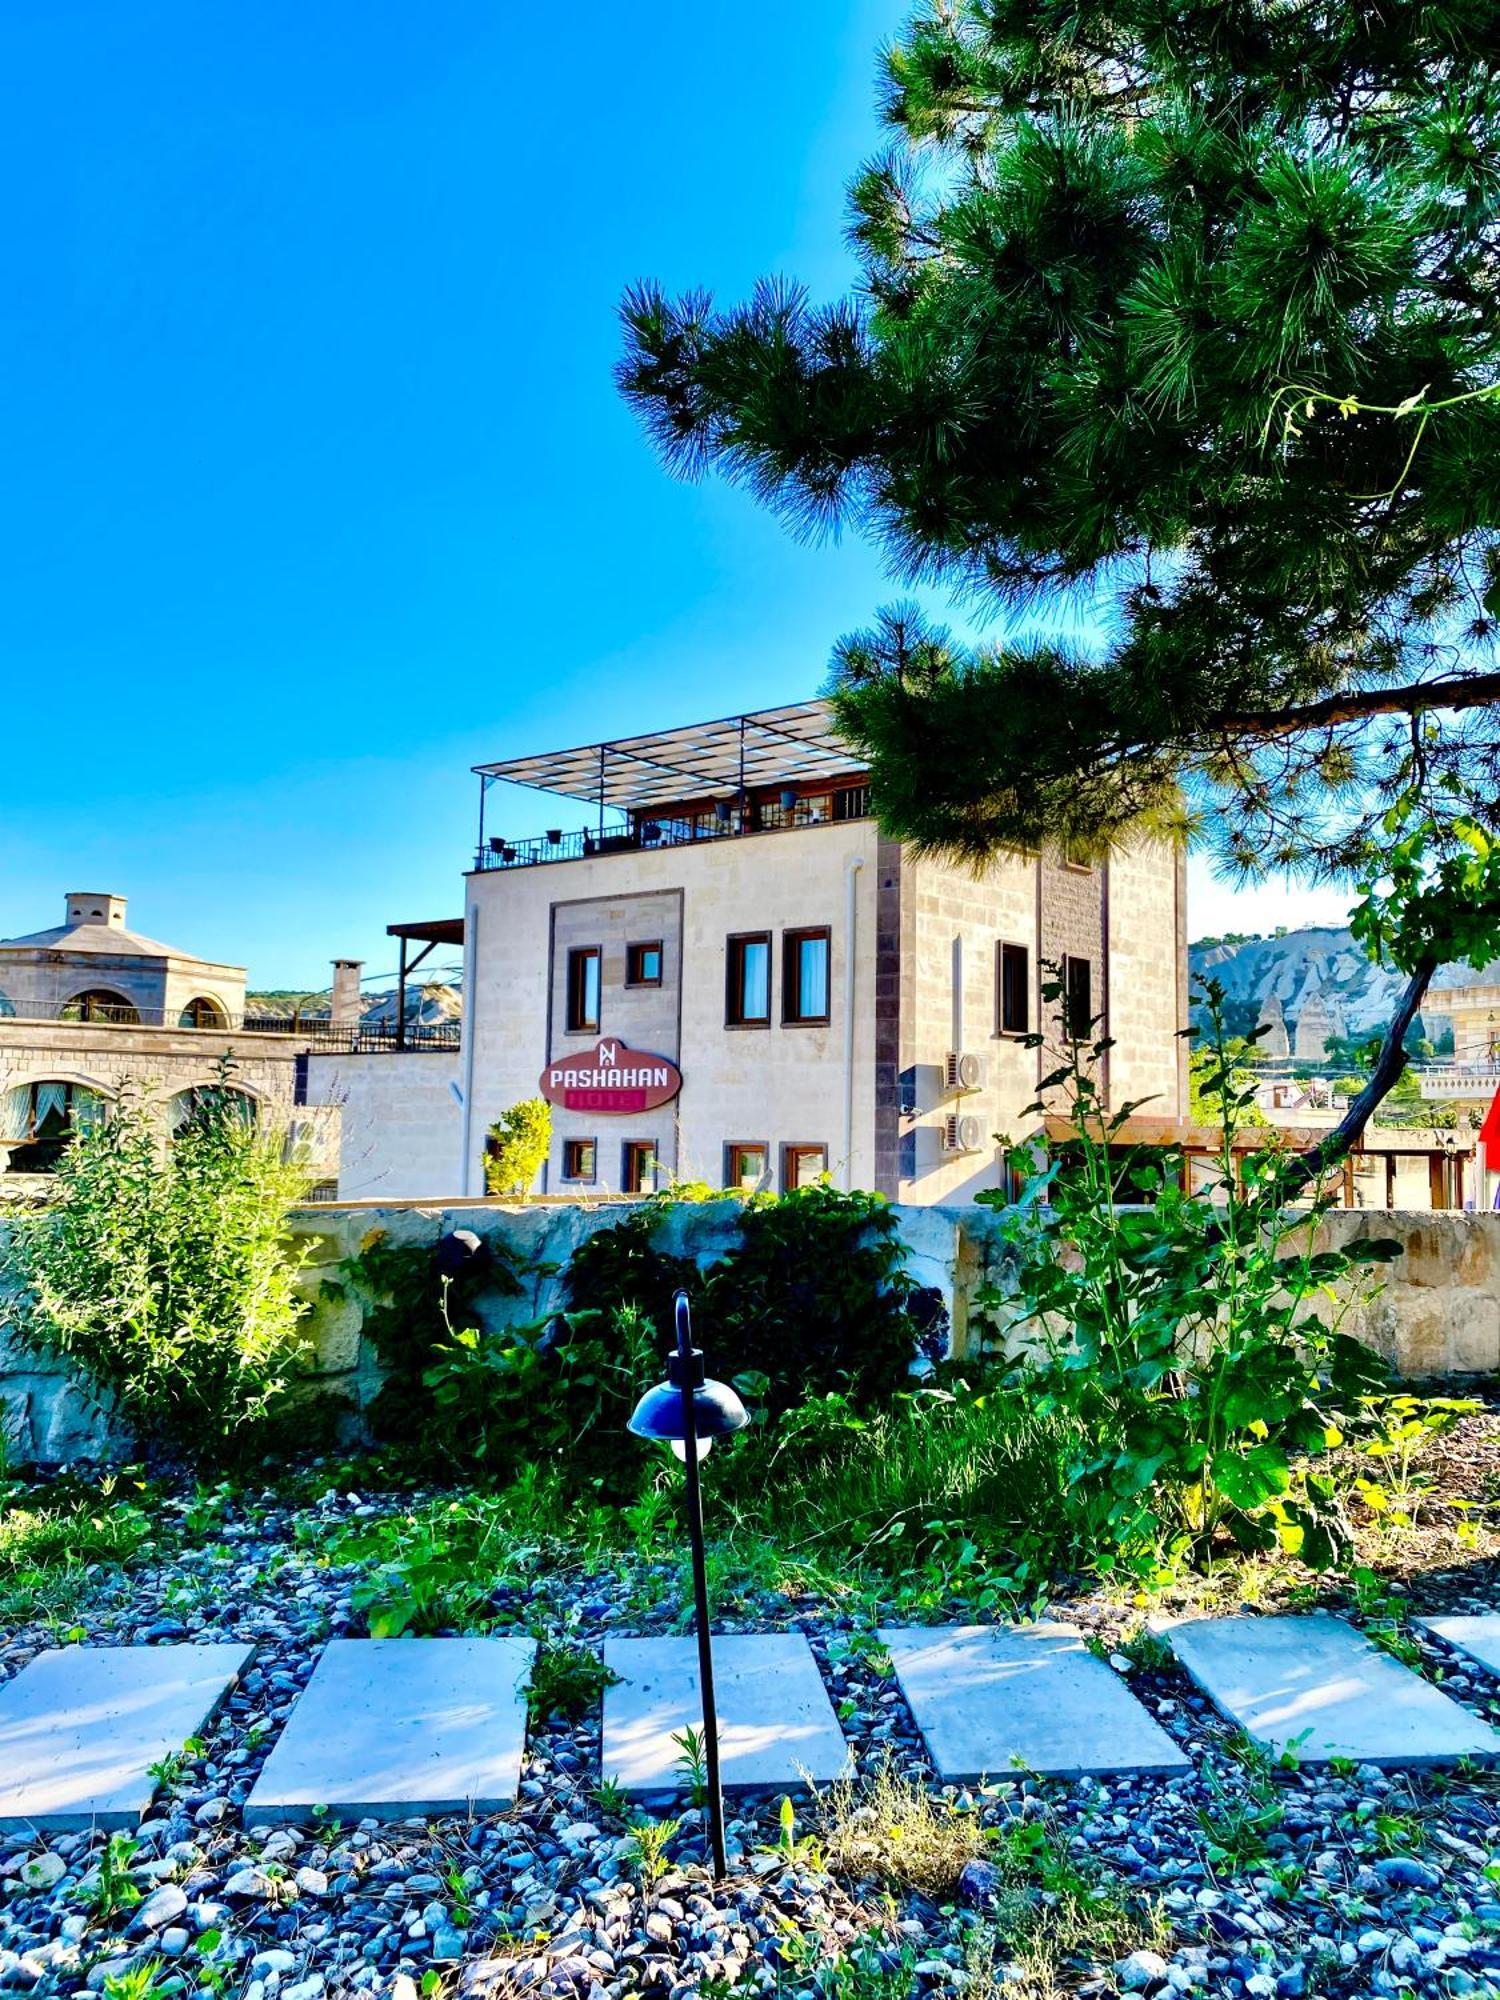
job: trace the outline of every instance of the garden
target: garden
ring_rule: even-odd
[[[68,1358],[131,1430],[131,1462],[6,1476],[0,1520],[0,1670],[62,1645],[241,1640],[255,1657],[213,1720],[153,1769],[155,1804],[135,1831],[12,1832],[1,1843],[0,1984],[36,1991],[317,2000],[324,1994],[910,1994],[1478,1992],[1500,1983],[1500,1816],[1487,1770],[1398,1770],[1273,1754],[1225,1721],[1173,1658],[1161,1616],[1330,1608],[1478,1717],[1500,1716],[1494,1684],[1414,1622],[1421,1612],[1488,1609],[1500,1547],[1500,1417],[1486,1392],[1460,1398],[1399,1382],[1342,1328],[1396,1247],[1313,1248],[1319,1200],[1286,1204],[1287,1159],[1232,1147],[1250,1096],[1213,993],[1198,1087],[1217,1108],[1224,1147],[1216,1183],[1184,1194],[1175,1156],[1113,1144],[1130,1107],[1106,1111],[1093,1082],[1104,1045],[1064,1049],[1045,1087],[1071,1101],[1079,1142],[1050,1159],[1016,1148],[1022,1197],[1002,1212],[1007,1274],[960,1356],[949,1353],[883,1200],[822,1185],[744,1201],[730,1247],[705,1265],[674,1249],[673,1215],[708,1190],[679,1189],[622,1209],[582,1242],[561,1274],[562,1309],[528,1318],[534,1276],[504,1237],[368,1243],[334,1281],[358,1306],[384,1376],[351,1445],[348,1416],[308,1395],[305,1299],[285,1231],[300,1188],[275,1145],[210,1096],[164,1160],[149,1119],[126,1104],[65,1157],[54,1203],[9,1219],[5,1311],[12,1339]],[[714,1373],[732,1382],[751,1420],[702,1464],[715,1632],[803,1634],[852,1756],[846,1778],[730,1797],[728,1879],[708,1874],[702,1742],[684,1730],[674,1797],[642,1805],[603,1767],[600,1728],[610,1638],[691,1629],[681,1465],[625,1429],[638,1394],[660,1376],[680,1285]],[[525,1762],[514,1811],[423,1820],[257,1825],[244,1802],[329,1639],[514,1633],[535,1641]],[[895,1674],[882,1630],[1064,1618],[1188,1757],[1186,1773],[1049,1780],[1020,1768],[944,1785]]]

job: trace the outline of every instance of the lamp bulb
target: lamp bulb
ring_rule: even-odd
[[[699,1434],[696,1439],[696,1457],[700,1462],[708,1456],[712,1442],[711,1436]],[[670,1443],[671,1452],[680,1462],[687,1463],[686,1440],[672,1439]]]

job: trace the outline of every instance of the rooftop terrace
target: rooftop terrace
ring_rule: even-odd
[[[682,727],[475,766],[482,788],[476,869],[503,868],[780,830],[865,816],[869,808],[865,765],[835,733],[829,703],[817,700]],[[581,829],[554,828],[541,836],[516,840],[486,828],[488,789],[499,780],[591,806],[593,824]]]

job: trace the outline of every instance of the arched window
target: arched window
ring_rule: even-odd
[[[247,1125],[254,1125],[257,1115],[257,1103],[250,1094],[234,1087],[215,1084],[202,1084],[185,1089],[174,1094],[169,1103],[169,1124],[174,1137],[196,1118],[219,1113],[236,1117]]]
[[[223,1029],[228,1027],[228,1018],[222,1006],[211,997],[199,996],[189,1001],[182,1010],[178,1022],[179,1027],[193,1029]]]
[[[14,1017],[16,1012],[14,1004],[4,992],[0,990],[0,1018],[7,1018]]]
[[[65,1021],[118,1024],[139,1024],[140,1018],[138,1010],[124,995],[109,989],[87,989],[71,998],[60,1011],[59,1018]]]
[[[0,1153],[4,1153],[3,1172],[14,1174],[51,1173],[69,1141],[103,1114],[103,1099],[99,1093],[85,1085],[59,1080],[22,1084],[0,1094]]]

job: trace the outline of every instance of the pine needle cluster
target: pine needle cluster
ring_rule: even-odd
[[[876,807],[893,834],[969,858],[1050,840],[1103,845],[1132,830],[1197,823],[1243,872],[1288,865],[1342,874],[1366,863],[1391,795],[1500,801],[1500,678],[1493,656],[1500,569],[1500,3],[1402,0],[928,0],[883,60],[882,106],[892,143],[852,183],[849,228],[863,271],[856,294],[823,306],[781,281],[728,308],[643,283],[626,296],[620,382],[672,470],[740,480],[804,535],[850,525],[876,538],[899,579],[940,584],[1007,621],[1064,598],[1088,609],[1103,642],[963,645],[901,608],[838,646],[833,682],[843,727],[873,761]]]

